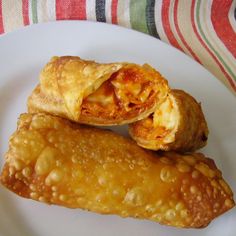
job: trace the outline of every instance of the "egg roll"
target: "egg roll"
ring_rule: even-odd
[[[6,160],[0,178],[1,183],[7,188],[22,197],[31,199],[45,203],[58,205],[70,208],[79,208],[103,214],[116,214],[122,217],[132,217],[149,220],[172,226],[190,228],[206,227],[211,220],[230,209],[235,205],[232,192],[227,183],[223,180],[222,175],[212,160],[199,153],[181,155],[173,152],[157,153],[140,148],[133,140],[126,138],[107,130],[76,124],[64,119],[43,114],[22,114],[19,119],[17,131],[10,137],[9,148],[5,156]]]
[[[81,123],[95,125],[118,125],[130,123],[144,118],[151,114],[160,103],[166,98],[169,88],[166,80],[155,70],[150,66],[146,64],[142,66],[130,63],[120,63],[100,64],[93,61],[87,61],[75,56],[65,56],[61,57],[53,57],[49,63],[45,66],[40,74],[40,82],[34,90],[28,100],[28,111],[32,113],[43,112],[59,116]]]
[[[200,104],[189,94],[181,90],[173,89],[168,95],[167,99],[155,110],[155,112],[145,119],[135,122],[129,125],[129,132],[132,138],[136,141],[139,146],[152,150],[175,151],[184,152],[196,150],[205,146],[208,138],[208,127]]]

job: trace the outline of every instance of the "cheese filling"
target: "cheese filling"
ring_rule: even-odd
[[[83,107],[92,109],[101,108],[101,109],[105,108],[109,110],[114,110],[114,107],[118,108],[123,111],[128,112],[134,108],[134,106],[138,106],[144,103],[154,94],[155,88],[155,81],[150,73],[141,67],[127,66],[117,72],[113,74],[109,80],[105,82],[93,93],[83,100]]]
[[[153,132],[150,133],[152,139],[156,139],[161,138],[163,143],[169,143],[175,140],[175,134],[178,128],[179,122],[179,112],[178,107],[173,96],[170,93],[169,96],[160,106],[155,112],[153,116]]]

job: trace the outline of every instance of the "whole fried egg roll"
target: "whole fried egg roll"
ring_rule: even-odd
[[[146,64],[142,66],[130,63],[120,63],[100,64],[93,61],[85,61],[78,57],[66,56],[61,57],[53,57],[49,63],[45,66],[40,75],[40,83],[34,90],[28,100],[28,109],[30,113],[45,112],[53,115],[57,115],[81,123],[95,125],[118,125],[130,123],[144,118],[153,112],[156,108],[166,97],[169,90],[167,82],[161,75],[161,74]]]
[[[172,152],[158,154],[144,149],[136,145],[134,141],[123,137],[110,131],[96,128],[81,126],[64,119],[42,114],[22,114],[19,119],[17,131],[11,136],[5,164],[0,177],[1,183],[10,190],[23,197],[50,204],[54,204],[70,208],[79,208],[103,214],[116,214],[122,217],[132,217],[150,220],[171,226],[196,228],[208,225],[211,220],[230,209],[235,205],[232,192],[227,183],[223,180],[222,175],[212,160],[199,153],[182,155]]]
[[[201,108],[201,105],[189,94],[181,90],[173,89],[168,95],[167,99],[155,110],[155,112],[145,119],[138,121],[129,125],[129,132],[132,138],[136,141],[138,145],[147,149],[156,150],[171,151],[169,150],[183,152],[196,150],[206,145],[208,137],[208,126]]]

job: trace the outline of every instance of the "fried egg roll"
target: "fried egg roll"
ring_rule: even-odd
[[[129,132],[132,138],[136,141],[139,146],[152,150],[175,151],[183,152],[196,150],[206,145],[208,136],[208,126],[201,108],[201,105],[189,94],[181,90],[174,89],[169,93],[167,98],[155,111],[155,112],[145,119],[138,121],[129,125]]]
[[[34,90],[28,100],[28,109],[30,113],[43,112],[60,116],[81,123],[95,125],[118,125],[130,123],[144,118],[153,112],[156,108],[166,97],[169,89],[166,80],[155,70],[147,64],[141,66],[130,63],[120,63],[100,64],[93,61],[85,61],[78,57],[66,56],[61,57],[53,57],[49,63],[45,66],[40,75],[40,83]]]
[[[208,225],[211,220],[230,209],[235,205],[232,192],[227,183],[223,180],[222,175],[212,160],[199,153],[181,155],[173,152],[155,153],[137,146],[134,141],[107,130],[83,126],[76,124],[64,119],[43,114],[22,114],[19,119],[17,131],[11,136],[5,164],[0,177],[1,183],[7,188],[20,196],[49,204],[54,204],[70,208],[79,208],[103,214],[116,214],[122,217],[132,217],[150,220],[171,226],[196,228]]]

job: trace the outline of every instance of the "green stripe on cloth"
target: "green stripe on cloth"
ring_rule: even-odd
[[[33,24],[34,23],[38,23],[37,8],[37,0],[32,0],[31,3],[32,17]]]
[[[203,31],[202,26],[201,28],[200,17],[200,8],[201,0],[199,0],[198,2],[197,0],[196,13],[196,21],[198,25],[199,31],[207,44],[209,47],[216,55],[220,61],[225,67],[234,80],[236,80],[236,76],[232,71],[231,69],[227,64],[222,57],[215,49],[207,38]]]
[[[147,1],[146,10],[146,18],[148,30],[150,35],[151,35],[160,39],[160,38],[157,32],[155,21],[155,0],[145,0]]]
[[[146,4],[147,4],[146,0],[136,1],[138,0],[130,0],[130,17],[131,27],[136,30],[146,33],[148,33],[148,31],[146,19]]]

